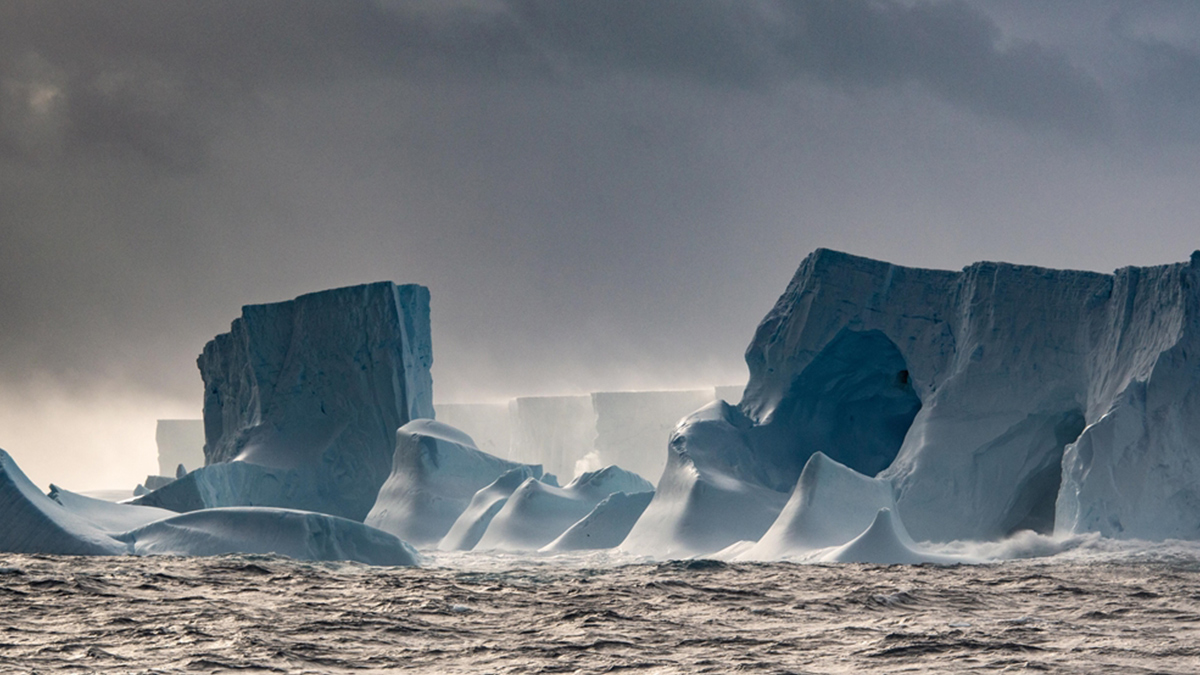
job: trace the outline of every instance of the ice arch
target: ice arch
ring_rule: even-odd
[[[921,407],[921,402],[913,387],[906,362],[897,346],[880,330],[855,331],[844,327],[797,376],[765,424],[753,430],[753,444],[778,454],[781,462],[801,468],[814,453],[819,452],[865,475],[874,476],[891,464],[902,445],[906,434]]]

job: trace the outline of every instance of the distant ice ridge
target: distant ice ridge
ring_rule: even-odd
[[[204,446],[205,442],[204,431],[204,423],[202,419],[161,419],[157,421],[155,436],[158,454],[159,476],[175,476],[177,467],[182,464],[190,471],[205,465]]]
[[[307,294],[286,302],[247,306],[228,332],[210,340],[197,362],[205,383],[204,418],[206,467],[138,500],[142,503],[178,510],[239,505],[265,505],[319,511],[360,521],[366,517],[391,469],[396,429],[413,419],[433,417],[428,289],[421,286],[380,282]]]
[[[788,494],[801,495],[801,469],[816,452],[891,487],[895,505],[880,506],[882,490],[865,490],[858,511],[875,514],[876,539],[892,525],[878,521],[881,506],[889,522],[926,541],[995,540],[1024,529],[1066,537],[1089,532],[1120,538],[1200,539],[1200,251],[1188,263],[1119,270],[1110,275],[984,262],[953,272],[906,268],[823,249],[809,256],[757,331],[746,355],[751,377],[740,406],[707,406],[679,424],[670,442],[669,461],[654,499],[623,545],[626,551],[659,555],[706,554],[741,541],[759,541],[759,554],[797,544],[780,533],[802,526],[795,508],[779,523]]]
[[[53,487],[50,497],[38,491],[7,453],[0,449],[0,552],[66,555],[214,555],[232,553],[271,553],[303,560],[347,560],[377,565],[414,565],[419,561],[414,549],[396,537],[357,522],[323,514],[276,508],[241,508],[209,509],[180,514],[144,506],[106,502]]]
[[[515,461],[541,465],[548,471],[567,479],[614,463],[653,482],[661,476],[666,460],[661,450],[676,423],[690,412],[716,399],[723,399],[735,403],[740,399],[742,386],[719,386],[712,388],[691,390],[600,392],[577,396],[541,396],[519,397],[503,403],[483,404],[440,403],[436,405],[438,418],[470,434],[481,450]]]

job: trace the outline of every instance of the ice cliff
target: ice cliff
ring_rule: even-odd
[[[144,503],[178,510],[241,505],[263,505],[314,510],[363,521],[391,470],[396,430],[414,418],[433,418],[429,294],[424,286],[380,282],[307,294],[286,302],[246,306],[229,331],[208,342],[197,362],[206,387],[203,411],[206,467],[140,500]],[[230,468],[228,463],[241,463],[249,467]]]
[[[737,541],[758,539],[782,508],[808,458],[818,451],[839,463],[892,484],[897,515],[916,540],[994,539],[1020,529],[1155,539],[1200,537],[1200,251],[1185,263],[1142,268],[1128,267],[1106,275],[981,261],[958,272],[909,268],[823,249],[810,254],[758,329],[745,355],[751,377],[738,409],[707,407],[680,423],[670,443],[668,466],[654,500],[624,544],[627,549],[650,553],[711,551]],[[745,518],[727,513],[736,506]]]

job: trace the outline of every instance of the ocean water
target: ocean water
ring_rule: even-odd
[[[1200,550],[1188,545],[1122,546],[1094,542],[1050,557],[950,567],[728,563],[706,560],[652,563],[601,553],[551,557],[474,554],[432,554],[421,568],[374,568],[353,564],[306,563],[264,556],[118,558],[0,555],[0,672],[173,672],[684,673],[918,673],[923,672],[1200,673]]]

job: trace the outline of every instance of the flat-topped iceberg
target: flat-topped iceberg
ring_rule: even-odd
[[[363,521],[391,470],[396,429],[413,419],[433,417],[429,293],[424,286],[379,282],[307,294],[286,302],[246,306],[229,331],[207,343],[198,361],[205,388],[204,409],[205,467],[191,473],[193,485],[177,485],[168,492],[141,497],[140,502],[179,511],[199,507],[266,505],[318,511]],[[243,471],[212,467],[239,462],[262,469]]]
[[[703,408],[678,426],[657,495],[622,547],[656,555],[700,554],[756,538],[775,520],[807,461],[817,452],[864,475],[888,481],[895,493],[889,513],[919,540],[993,540],[1021,530],[1064,535],[1093,532],[1115,537],[1200,539],[1200,251],[1187,263],[1093,273],[984,262],[957,272],[908,268],[822,249],[804,260],[784,294],[759,326],[745,356],[751,376],[738,409]],[[758,550],[788,550],[776,531]]]

